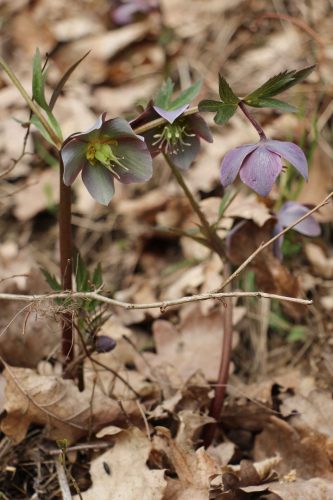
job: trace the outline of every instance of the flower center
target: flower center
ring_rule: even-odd
[[[91,166],[95,166],[99,163],[108,169],[113,175],[119,179],[119,174],[115,170],[116,165],[126,171],[130,170],[123,164],[124,157],[118,156],[115,153],[112,148],[112,146],[118,146],[118,141],[110,139],[106,142],[95,142],[89,143],[86,152],[86,157],[89,162]]]
[[[178,153],[184,151],[186,146],[191,146],[190,142],[186,142],[186,138],[196,136],[192,133],[189,133],[186,129],[186,123],[184,126],[180,123],[175,123],[171,124],[168,124],[163,127],[162,131],[154,135],[153,137],[155,140],[152,144],[167,153],[177,154]]]

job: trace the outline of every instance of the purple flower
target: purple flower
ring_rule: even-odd
[[[273,235],[280,233],[283,229],[291,224],[304,215],[309,211],[309,208],[294,201],[287,201],[276,214],[277,222],[273,229]],[[319,236],[321,232],[321,229],[319,224],[311,214],[310,216],[305,219],[296,225],[293,229],[303,235],[313,237]],[[281,247],[283,242],[284,236],[281,236],[274,244],[274,252],[281,260],[282,256]]]
[[[127,2],[120,5],[113,11],[112,15],[112,19],[116,24],[121,25],[125,25],[130,23],[134,21],[137,14],[145,14],[149,12],[158,8],[158,0],[128,0]]]
[[[242,181],[259,194],[263,196],[267,196],[271,190],[276,179],[283,169],[282,157],[292,164],[301,175],[306,179],[308,174],[307,160],[301,148],[293,143],[274,140],[261,139],[257,144],[249,144],[238,147],[228,152],[223,159],[221,166],[221,181],[223,186],[227,186],[233,182],[239,173]]]
[[[155,106],[152,101],[143,113],[130,123],[134,129],[151,121],[161,117],[165,119],[166,123],[142,134],[145,139],[151,155],[154,157],[161,153],[165,153],[170,159],[179,169],[184,170],[188,169],[199,152],[200,146],[200,138],[205,139],[208,143],[213,141],[211,133],[206,123],[198,112],[191,115],[183,116],[184,111],[189,107],[189,103],[172,110],[168,110]]]
[[[63,144],[61,151],[61,156],[64,167],[63,181],[68,186],[72,184],[81,171],[82,180],[92,197],[101,204],[108,205],[114,193],[114,178],[123,183],[142,182],[149,180],[152,175],[152,159],[143,138],[135,134],[129,124],[121,118],[106,120],[106,113],[103,113],[92,128],[85,132],[72,134]]]

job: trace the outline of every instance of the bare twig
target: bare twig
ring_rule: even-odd
[[[35,302],[50,300],[72,298],[87,299],[91,299],[128,310],[154,309],[159,308],[163,313],[169,307],[199,301],[203,301],[211,299],[222,299],[228,297],[254,297],[265,298],[297,303],[305,305],[310,305],[314,302],[310,300],[257,291],[253,292],[212,292],[183,297],[176,299],[147,303],[133,303],[121,301],[104,296],[96,292],[65,292],[45,294],[35,295],[24,295],[4,293],[0,293],[0,300]]]
[[[318,204],[301,217],[296,220],[288,226],[283,230],[266,242],[261,244],[241,265],[237,268],[235,272],[230,275],[222,284],[219,288],[213,291],[213,293],[219,291],[223,289],[231,282],[237,277],[238,277],[243,270],[251,263],[258,254],[277,240],[291,229],[311,215],[315,212],[319,210],[322,206],[326,205],[333,196],[333,190]],[[273,298],[272,296],[269,298]]]
[[[58,480],[62,495],[63,500],[70,500],[73,498],[72,497],[68,483],[65,470],[63,465],[57,460],[55,463]]]

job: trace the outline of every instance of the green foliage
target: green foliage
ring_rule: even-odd
[[[199,103],[199,111],[216,112],[214,120],[217,124],[222,125],[228,121],[232,117],[236,111],[240,100],[234,93],[229,85],[222,75],[219,75],[219,89],[220,101],[208,100],[204,100]]]
[[[62,140],[62,135],[60,126],[53,114],[49,106],[46,101],[45,94],[45,73],[43,71],[39,49],[37,47],[33,62],[32,92],[33,98],[46,113],[48,118],[49,123],[58,137]],[[37,117],[32,117],[32,122],[41,132],[44,137],[50,142],[52,142],[48,136],[45,130],[41,125]]]
[[[276,99],[272,99],[272,97],[278,95],[306,78],[313,70],[315,66],[311,66],[298,71],[294,70],[282,72],[272,77],[262,85],[243,99],[244,103],[250,106],[257,107],[268,107],[285,111],[295,111],[295,108],[284,102]]]
[[[174,110],[183,106],[190,103],[198,94],[200,90],[202,83],[200,80],[196,82],[188,88],[182,92],[171,102],[171,98],[174,88],[174,84],[169,77],[163,84],[161,88],[158,92],[154,100],[155,105],[163,109],[168,110]]]

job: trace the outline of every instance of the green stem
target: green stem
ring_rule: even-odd
[[[37,106],[30,97],[22,85],[13,72],[4,60],[0,56],[0,67],[3,69],[19,92],[31,110],[37,117],[47,132],[57,148],[60,149],[62,143],[61,141],[52,128]]]
[[[232,305],[232,298],[230,297],[225,299],[225,313],[223,316],[223,338],[220,364],[216,387],[209,414],[216,420],[216,423],[207,425],[204,429],[203,436],[203,440],[206,447],[210,445],[215,435],[217,428],[217,423],[220,417],[223,408],[227,385],[229,377],[232,347],[233,330],[232,325],[233,310]],[[187,185],[180,171],[174,164],[167,155],[163,154],[165,159],[178,183],[189,201],[194,211],[199,218],[202,226],[202,231],[211,249],[218,254],[224,265],[224,280],[227,280],[230,273],[229,265],[225,262],[225,252],[222,242],[216,232],[215,228],[210,225],[205,215]]]

